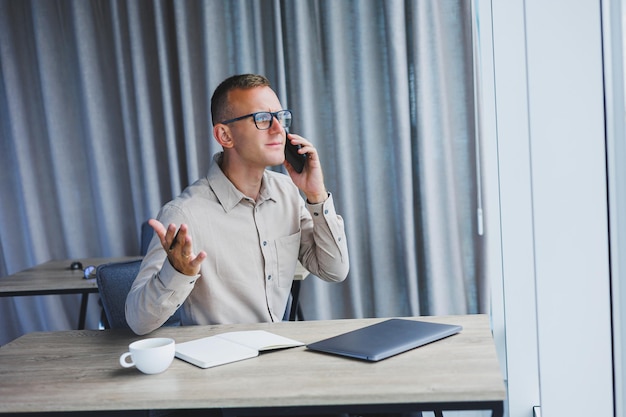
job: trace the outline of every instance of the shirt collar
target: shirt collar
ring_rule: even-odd
[[[243,200],[249,200],[243,193],[239,191],[225,175],[219,166],[219,162],[222,158],[223,152],[219,152],[214,155],[207,175],[207,179],[218,200],[227,213]],[[264,173],[258,200],[255,204],[261,204],[267,200],[276,201],[275,196],[275,188],[271,186],[271,181],[266,171]]]

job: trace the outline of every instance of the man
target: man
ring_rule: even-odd
[[[215,155],[207,175],[190,186],[178,197],[164,206],[157,217],[149,221],[156,234],[152,241],[126,302],[126,319],[135,333],[144,335],[159,327],[181,306],[181,324],[218,324],[280,321],[284,314],[297,261],[313,274],[327,281],[340,282],[347,277],[349,262],[343,220],[336,214],[331,194],[327,192],[317,150],[307,139],[294,134],[285,134],[291,122],[291,112],[284,109],[265,76],[246,74],[229,77],[217,87],[211,100],[213,135],[224,151]],[[301,146],[300,153],[307,153],[305,168],[300,174],[285,160],[284,149],[286,140]],[[285,164],[288,175],[269,171],[265,167]],[[306,202],[302,199],[299,190],[305,195]]]

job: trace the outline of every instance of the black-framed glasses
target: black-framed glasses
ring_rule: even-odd
[[[292,112],[289,110],[282,110],[275,112],[257,112],[220,122],[222,124],[228,124],[251,117],[253,117],[256,128],[260,130],[266,130],[271,128],[274,118],[276,118],[283,128],[289,128],[292,120]]]

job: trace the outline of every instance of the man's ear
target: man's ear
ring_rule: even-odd
[[[230,148],[234,145],[232,139],[230,128],[226,125],[222,124],[218,124],[213,127],[214,136],[218,143],[224,148]]]

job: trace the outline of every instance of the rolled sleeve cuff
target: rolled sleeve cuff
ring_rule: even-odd
[[[325,218],[336,215],[332,194],[329,191],[328,197],[324,202],[313,204],[308,202],[307,199],[306,205],[307,209],[310,213],[312,217],[314,222],[321,221],[325,221]]]
[[[306,206],[311,215],[315,226],[320,226],[329,230],[335,243],[343,256],[347,251],[344,233],[343,220],[336,212],[333,198],[331,193],[328,193],[328,197],[323,203],[311,204],[307,202]]]

